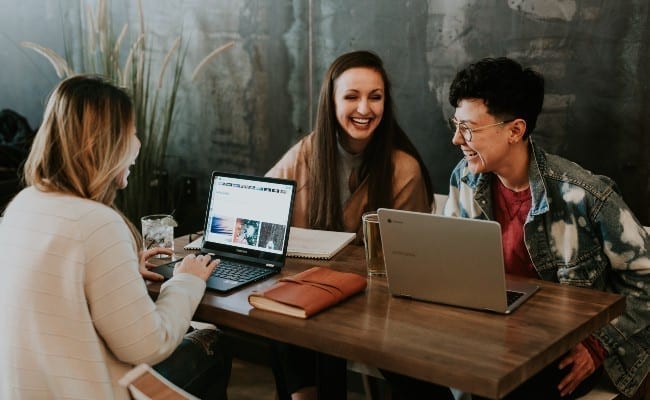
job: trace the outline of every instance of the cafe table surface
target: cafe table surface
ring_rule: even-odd
[[[330,260],[313,260],[288,257],[280,274],[224,295],[208,289],[196,312],[195,319],[308,348],[490,398],[502,397],[562,355],[594,331],[624,312],[625,300],[621,295],[536,280],[508,277],[532,282],[540,286],[540,290],[511,314],[505,315],[413,300],[390,296],[385,277],[370,277],[365,291],[306,320],[252,308],[248,301],[248,294],[272,285],[281,277],[292,275],[313,266],[323,266],[342,271],[366,274],[363,247],[350,244]],[[188,241],[188,236],[175,239],[176,256],[188,254],[182,248]],[[150,282],[148,286],[150,294],[155,298],[161,284]]]

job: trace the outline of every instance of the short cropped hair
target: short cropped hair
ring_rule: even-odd
[[[456,108],[462,99],[480,99],[484,101],[490,115],[504,119],[519,118],[526,120],[525,139],[535,130],[537,118],[541,110],[544,98],[544,79],[542,75],[529,68],[524,68],[514,60],[504,57],[498,58],[485,58],[469,65],[457,73],[451,85],[449,95],[449,103]]]

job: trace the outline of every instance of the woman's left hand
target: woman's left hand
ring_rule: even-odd
[[[139,271],[143,277],[148,280],[156,281],[160,281],[164,280],[164,276],[154,272],[148,270],[157,266],[157,264],[152,263],[148,261],[151,257],[161,254],[172,256],[174,254],[172,250],[165,248],[156,247],[149,249],[140,252],[139,265]]]

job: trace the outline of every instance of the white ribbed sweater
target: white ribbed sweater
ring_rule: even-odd
[[[18,194],[6,210],[0,231],[0,399],[127,399],[129,394],[117,384],[117,380],[136,363],[156,364],[170,355],[180,342],[205,289],[205,283],[197,277],[187,274],[179,274],[164,284],[157,301],[153,302],[138,271],[138,261],[127,226],[115,211],[97,202],[57,193],[43,193],[30,187]]]

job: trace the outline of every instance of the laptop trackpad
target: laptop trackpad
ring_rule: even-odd
[[[227,291],[241,284],[239,282],[228,279],[211,276],[206,283],[208,287],[220,291]]]
[[[165,280],[171,279],[172,278],[175,265],[183,259],[178,259],[180,260],[176,260],[169,263],[163,264],[153,268],[149,269],[152,272],[157,273],[163,276]]]

